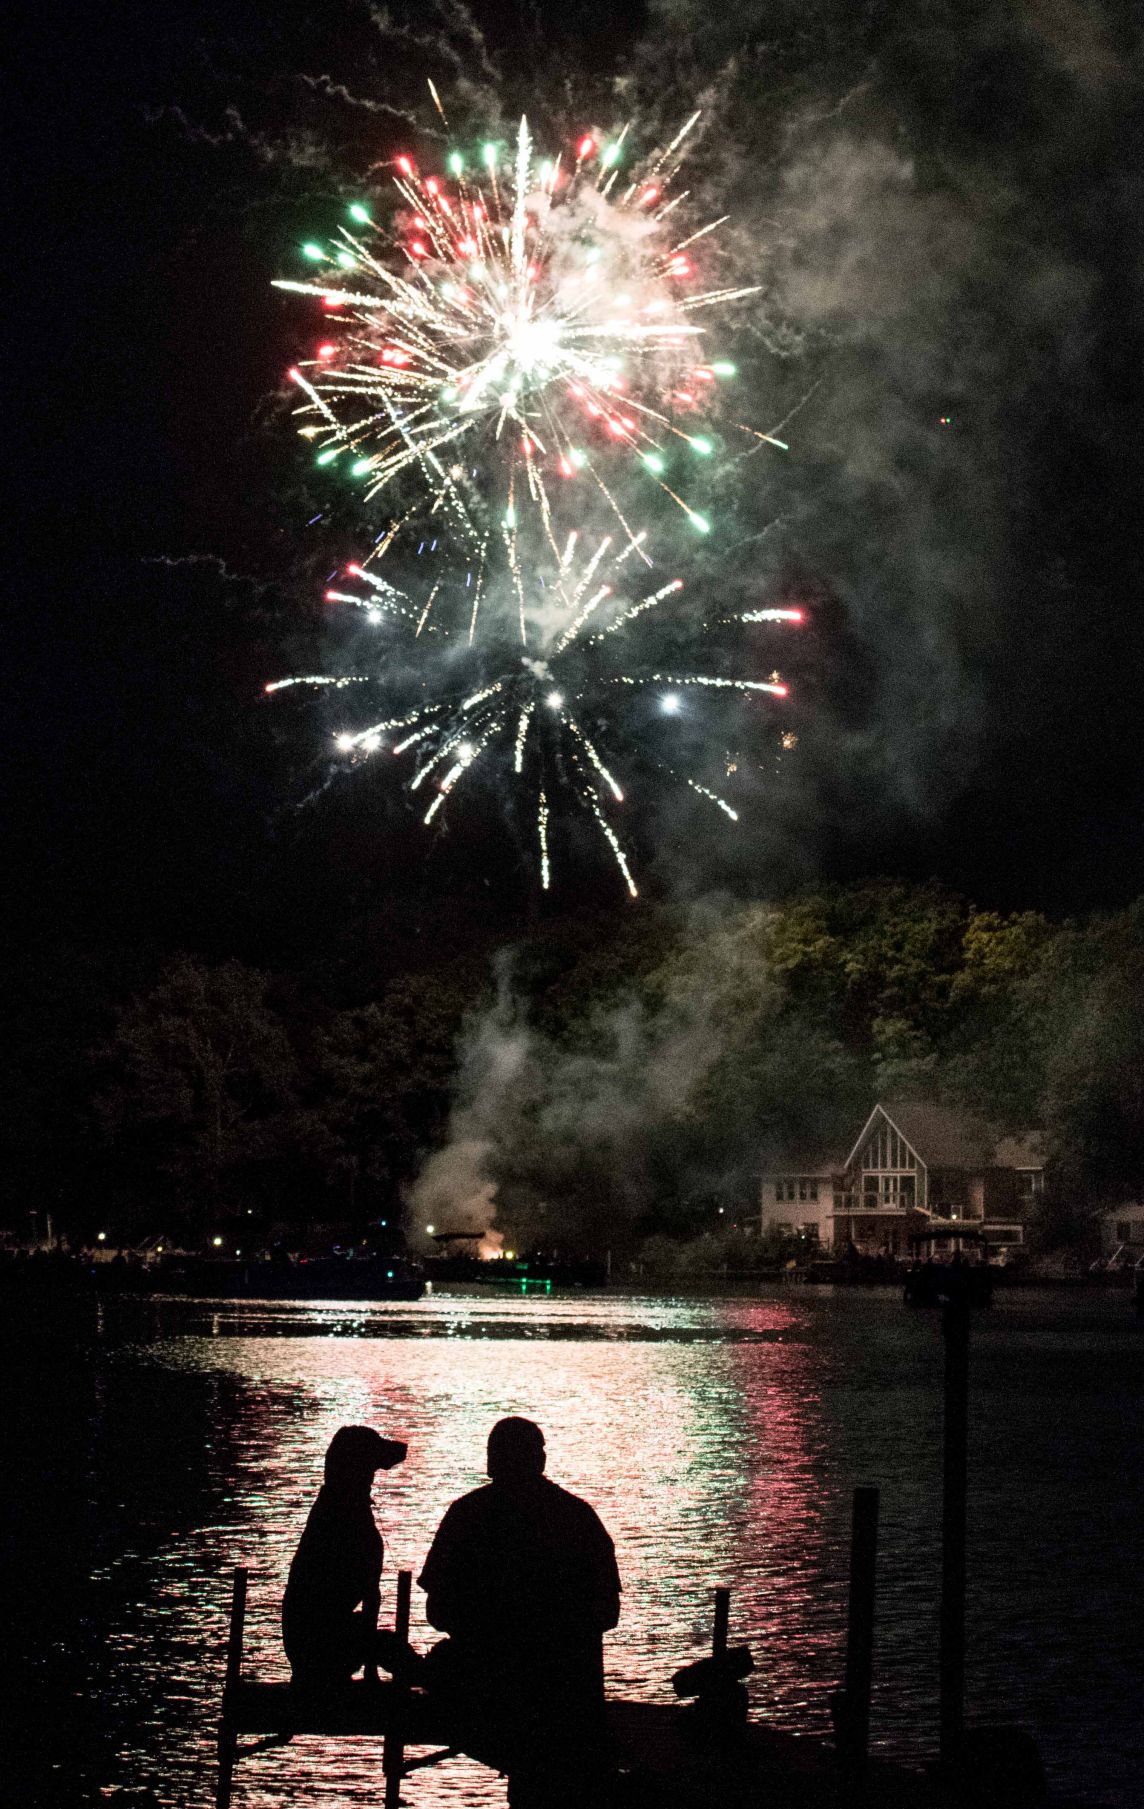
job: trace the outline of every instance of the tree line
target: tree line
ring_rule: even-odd
[[[1035,912],[983,912],[944,888],[886,881],[828,889],[774,904],[718,901],[540,923],[490,961],[487,945],[419,961],[350,996],[326,975],[264,971],[243,961],[170,954],[149,959],[69,948],[30,956],[7,976],[11,1030],[4,1054],[4,1222],[18,1236],[42,1234],[45,1218],[80,1242],[105,1229],[125,1243],[155,1232],[201,1242],[242,1222],[289,1238],[314,1225],[398,1223],[425,1164],[464,1134],[495,1194],[497,1223],[514,1242],[583,1249],[694,1237],[738,1220],[756,1199],[759,1173],[779,1157],[844,1147],[877,1097],[927,1098],[973,1110],[1004,1131],[1039,1131],[1050,1177],[1038,1235],[1048,1244],[1080,1239],[1094,1206],[1137,1195],[1144,1184],[1144,899],[1123,910],[1058,924]]]

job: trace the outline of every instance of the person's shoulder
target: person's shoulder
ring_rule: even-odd
[[[439,1526],[439,1531],[460,1529],[484,1517],[489,1511],[492,1493],[487,1483],[477,1487],[453,1501],[445,1511]]]
[[[588,1532],[597,1532],[605,1538],[609,1537],[597,1512],[587,1501],[545,1477],[546,1488],[551,1492],[548,1497],[550,1511],[565,1521],[570,1527],[583,1529]]]

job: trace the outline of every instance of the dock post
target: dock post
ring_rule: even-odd
[[[943,1462],[942,1560],[939,1635],[940,1710],[939,1715],[939,1759],[944,1768],[956,1763],[964,1740],[966,1546],[968,1412],[969,1304],[965,1297],[956,1297],[943,1308],[942,1326],[945,1348]]]
[[[843,1712],[844,1716],[843,1750],[848,1762],[857,1767],[863,1766],[868,1758],[875,1604],[879,1494],[878,1487],[858,1486],[853,1493],[846,1660]]]
[[[217,1758],[216,1809],[230,1809],[233,1772],[237,1754],[237,1737],[231,1712],[234,1692],[240,1682],[248,1579],[248,1570],[241,1566],[234,1569],[222,1708],[217,1737]]]
[[[720,1587],[715,1590],[714,1614],[712,1640],[712,1656],[717,1659],[725,1656],[728,1646],[730,1597],[730,1588]]]
[[[404,1738],[405,1710],[409,1686],[402,1666],[402,1673],[395,1672],[391,1690],[392,1713],[383,1748],[383,1772],[385,1780],[384,1809],[399,1809],[405,1757]],[[412,1571],[402,1570],[397,1573],[397,1593],[395,1613],[395,1633],[399,1646],[406,1644],[409,1638]]]

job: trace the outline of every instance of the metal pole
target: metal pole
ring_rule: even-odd
[[[964,1733],[967,1462],[968,1404],[969,1306],[965,1298],[955,1298],[944,1307],[942,1324],[945,1347],[943,1467],[942,1559],[939,1656],[940,1689],[939,1756],[944,1767],[953,1764],[961,1751]]]
[[[394,1674],[390,1698],[391,1704],[390,1725],[385,1737],[383,1752],[383,1771],[385,1779],[384,1809],[399,1809],[401,1784],[404,1774],[404,1734],[405,1712],[408,1689],[405,1666],[401,1661],[399,1649],[398,1661],[402,1669]],[[397,1594],[395,1614],[395,1633],[399,1648],[409,1641],[412,1571],[400,1570],[397,1576]]]

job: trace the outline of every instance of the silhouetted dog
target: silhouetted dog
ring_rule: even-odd
[[[373,1519],[371,1494],[375,1472],[392,1468],[404,1460],[408,1447],[402,1442],[385,1439],[368,1427],[350,1426],[338,1429],[326,1453],[323,1484],[312,1508],[292,1563],[282,1607],[283,1638],[295,1685],[317,1689],[345,1682],[364,1665],[382,1657],[387,1644],[375,1634],[384,1543]]]

